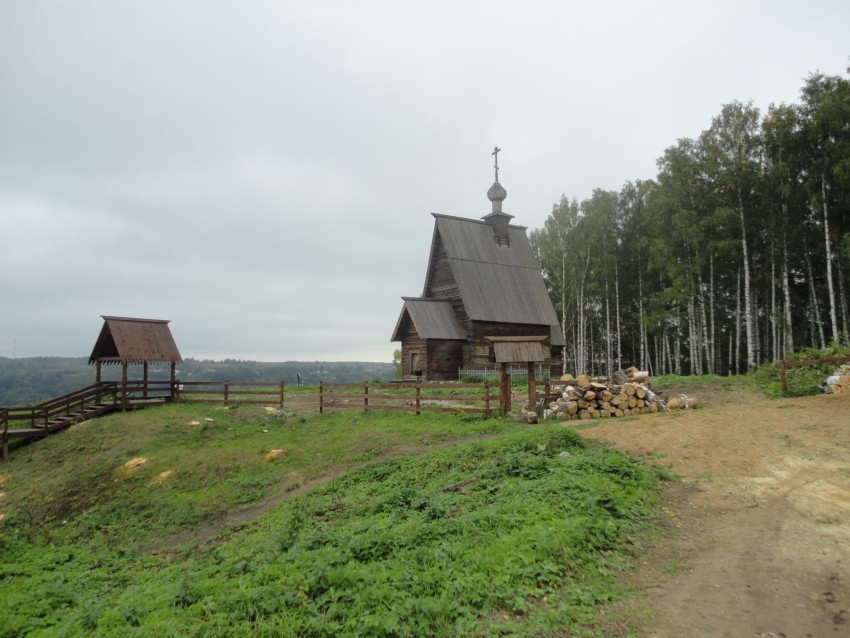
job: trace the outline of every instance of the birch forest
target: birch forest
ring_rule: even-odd
[[[661,154],[655,180],[626,182],[618,192],[596,189],[583,201],[561,196],[542,228],[533,230],[530,235],[565,337],[564,369],[575,374],[605,374],[634,365],[655,375],[739,374],[802,349],[848,345],[848,277],[850,273],[850,82],[840,77],[814,74],[806,78],[797,103],[772,105],[763,114],[750,103],[726,103],[697,139],[681,138]]]

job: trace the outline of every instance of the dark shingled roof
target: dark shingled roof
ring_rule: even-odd
[[[434,240],[441,239],[468,315],[471,320],[549,326],[551,345],[565,345],[558,319],[544,283],[541,271],[523,226],[508,225],[509,245],[498,245],[493,238],[493,228],[488,222],[437,214],[433,214],[436,220]]]
[[[394,331],[392,341],[401,341],[400,329],[406,315],[410,318],[419,337],[425,339],[438,339],[463,340],[467,338],[455,315],[451,305],[447,302],[414,298],[404,298],[405,302]]]
[[[181,363],[182,359],[170,331],[167,320],[163,320],[102,316],[104,323],[89,360],[89,365],[99,361],[106,364],[128,363],[132,364],[149,363]]]

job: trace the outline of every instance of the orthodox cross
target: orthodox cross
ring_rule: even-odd
[[[495,166],[494,164],[495,172],[495,181],[498,182],[498,169],[499,171],[498,162],[498,153],[503,149],[501,149],[496,146],[491,154],[491,155],[495,156]]]

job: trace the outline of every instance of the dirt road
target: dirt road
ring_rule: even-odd
[[[701,401],[698,410],[643,416],[627,420],[601,420],[582,432],[587,437],[610,441],[617,447],[667,467],[681,479],[665,488],[666,533],[641,551],[642,566],[635,582],[643,593],[621,625],[648,637],[850,637],[850,394],[776,400],[759,399],[718,386],[689,392]]]

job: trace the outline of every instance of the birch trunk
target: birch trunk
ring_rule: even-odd
[[[617,370],[623,370],[622,359],[621,326],[620,305],[618,269],[615,263],[615,291],[616,313],[616,329],[617,333],[616,338],[616,352]]]
[[[744,211],[743,198],[740,185],[737,192],[738,198],[738,208],[741,226],[741,240],[744,278],[744,306],[746,334],[747,358],[747,369],[749,370],[757,365],[755,350],[755,336],[753,323],[752,294],[749,263],[748,249]]]
[[[844,336],[845,345],[850,345],[850,330],[848,330],[848,314],[847,297],[845,287],[845,281],[846,281],[842,264],[842,259],[840,255],[837,255],[836,261],[838,272],[839,292],[841,312],[842,314],[842,332]]]
[[[567,252],[565,249],[561,251],[561,328],[564,345],[567,343],[567,324],[566,320],[567,318],[566,289],[567,273],[566,260]],[[562,375],[567,372],[567,358],[565,351],[562,357]],[[564,348],[566,349],[566,344]]]
[[[697,343],[695,314],[694,307],[695,304],[693,295],[689,298],[688,305],[688,321],[689,347],[691,355],[691,369],[690,371],[692,375],[699,375],[699,348]]]
[[[735,325],[735,359],[734,364],[735,374],[740,373],[741,351],[741,273],[739,268],[737,275],[736,302]]]
[[[676,322],[677,336],[675,343],[675,352],[676,370],[676,374],[682,376],[681,355],[681,325],[680,316],[677,316]]]
[[[779,358],[779,344],[776,292],[775,261],[773,253],[771,253],[771,275],[770,279],[771,301],[771,309],[769,318],[770,328],[771,345],[770,343],[771,360],[776,362]]]
[[[811,312],[810,317],[813,333],[812,346],[825,349],[826,345],[820,308],[815,289],[811,261],[811,257],[808,250],[806,250],[806,262],[809,288]],[[819,345],[814,342],[814,337],[815,333],[820,337]]]
[[[785,358],[794,351],[791,308],[790,284],[789,281],[790,276],[788,262],[787,233],[787,224],[788,218],[787,207],[787,203],[783,200],[782,206],[783,210],[783,218],[785,222],[785,226],[783,230],[783,249],[782,280],[784,303],[785,318],[784,333],[784,349],[783,358]]]
[[[720,364],[716,354],[716,341],[715,304],[714,281],[714,254],[710,254],[709,289],[709,309],[710,317],[709,350],[710,354],[709,363],[710,361],[709,374],[717,373],[716,366]]]
[[[606,376],[610,379],[613,374],[613,349],[610,312],[610,297],[607,277],[606,276],[605,289],[606,335]]]
[[[821,196],[823,199],[823,239],[826,246],[826,288],[829,293],[829,318],[832,325],[832,340],[838,343],[838,314],[835,307],[835,288],[832,284],[832,242],[829,241],[829,218],[826,197],[829,191],[829,187],[826,182],[826,176],[821,174],[820,184]]]
[[[733,341],[732,336],[730,331],[728,342],[728,359],[727,376],[731,376],[733,373]]]
[[[640,352],[639,357],[639,366],[642,370],[646,370],[645,361],[645,340],[645,330],[643,309],[642,276],[641,271],[639,266],[638,271],[639,293],[639,348]]]
[[[832,252],[829,234],[828,206],[827,201],[828,187],[825,176],[821,174],[821,181],[822,204],[826,263],[827,286],[830,305],[830,316],[832,332],[832,341],[838,343],[838,328],[836,304],[833,282],[832,267]]]
[[[713,374],[713,369],[711,357],[711,352],[709,330],[709,325],[707,320],[706,305],[703,292],[705,287],[700,276],[699,281],[700,296],[699,294],[700,306],[701,338],[704,355],[703,354],[702,368],[706,374]]]

